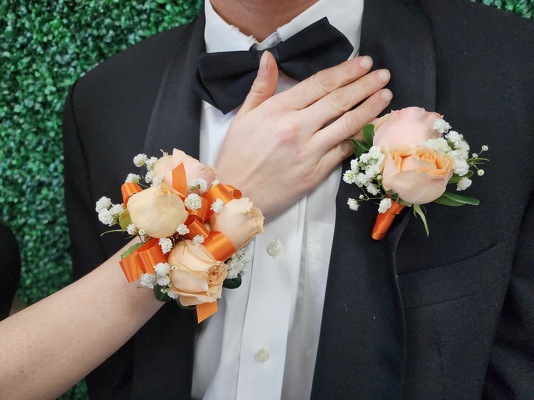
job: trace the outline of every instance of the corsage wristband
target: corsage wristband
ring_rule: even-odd
[[[170,155],[165,153],[159,159],[141,154],[134,158],[134,165],[147,168],[144,180],[150,186],[141,188],[141,175],[129,174],[121,188],[122,204],[113,204],[109,198],[103,197],[95,204],[100,221],[109,226],[120,225],[119,231],[138,236],[140,241],[123,254],[120,264],[127,280],[131,283],[140,279],[140,285],[153,289],[157,299],[164,301],[174,300],[182,307],[196,309],[199,323],[217,311],[217,300],[221,297],[222,287],[235,288],[239,287],[246,262],[245,247],[251,238],[263,230],[263,214],[234,187],[220,183],[215,178],[216,170],[176,149]]]

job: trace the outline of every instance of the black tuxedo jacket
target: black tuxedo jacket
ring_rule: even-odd
[[[485,176],[477,178],[467,194],[482,200],[480,206],[448,207],[430,204],[426,209],[431,236],[426,237],[421,222],[405,209],[384,241],[375,242],[369,237],[376,214],[375,205],[363,205],[357,213],[347,209],[346,198],[355,194],[355,187],[341,183],[338,198],[335,236],[331,259],[312,397],[319,399],[419,399],[534,398],[534,203],[532,196],[534,185],[534,91],[532,70],[534,29],[532,21],[463,0],[370,0],[365,3],[360,54],[372,55],[376,67],[388,67],[392,73],[393,109],[414,105],[441,112],[456,131],[464,132],[474,152],[487,143],[491,160],[485,167]],[[156,156],[175,147],[197,157],[200,102],[191,92],[197,55],[204,51],[203,33],[204,21],[202,14],[195,22],[152,37],[105,62],[78,81],[71,90],[65,106],[64,129],[66,203],[71,233],[75,275],[82,276],[124,245],[124,237],[99,235],[105,230],[94,210],[95,201],[103,195],[115,195],[115,203],[120,201],[119,187],[133,167],[132,157],[141,152]],[[190,397],[195,315],[168,303],[132,340],[87,378],[92,398],[181,399]]]

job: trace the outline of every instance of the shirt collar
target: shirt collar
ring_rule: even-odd
[[[280,27],[260,44],[253,36],[248,36],[239,31],[237,27],[228,24],[216,13],[211,4],[210,0],[205,0],[205,14],[206,18],[205,37],[207,53],[214,52],[248,50],[253,46],[259,49],[269,48],[286,39],[318,20],[326,16],[331,24],[343,33],[351,43],[355,49],[351,57],[355,55],[359,46],[363,8],[363,0],[320,0],[288,23]]]

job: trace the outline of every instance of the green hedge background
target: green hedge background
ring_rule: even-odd
[[[33,303],[65,286],[70,280],[71,262],[68,253],[69,242],[63,205],[61,123],[62,108],[68,87],[79,77],[105,59],[152,34],[189,21],[197,14],[202,4],[200,0],[0,0],[0,78],[0,218],[12,228],[20,243],[23,261],[19,295],[26,303]],[[484,0],[479,2],[513,12],[528,18],[534,17],[534,0]],[[62,397],[62,399],[86,399],[86,392],[83,382]]]

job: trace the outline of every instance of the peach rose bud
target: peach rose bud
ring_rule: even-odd
[[[262,232],[264,217],[260,210],[251,203],[248,198],[233,199],[225,205],[220,213],[214,213],[210,218],[210,223],[213,231],[218,231],[224,234],[231,242],[236,250],[245,245],[252,237]]]
[[[418,144],[432,138],[437,138],[442,136],[434,132],[434,125],[436,120],[442,119],[443,116],[434,112],[429,112],[422,108],[414,107],[409,107],[400,110],[394,111],[381,117],[375,124],[375,134],[373,144],[381,147],[385,149],[392,145],[401,145]]]
[[[422,146],[393,146],[390,150],[386,157],[383,169],[383,178],[382,182],[383,186],[386,191],[392,190],[396,192],[403,201],[413,204],[426,204],[432,202],[444,193],[448,182],[453,173],[454,161],[452,157]]]
[[[133,224],[140,230],[144,230],[147,235],[154,238],[162,238],[170,236],[175,233],[178,226],[186,221],[188,215],[183,202],[177,193],[171,188],[164,184],[151,187],[133,195],[129,200],[127,207]]]
[[[171,283],[172,281],[171,290],[179,295],[180,303],[185,306],[195,305],[215,301],[221,297],[223,282],[227,274],[227,268],[225,263],[214,259],[212,255],[201,245],[194,245],[189,239],[178,243],[170,253],[168,263],[173,266],[170,273]]]

